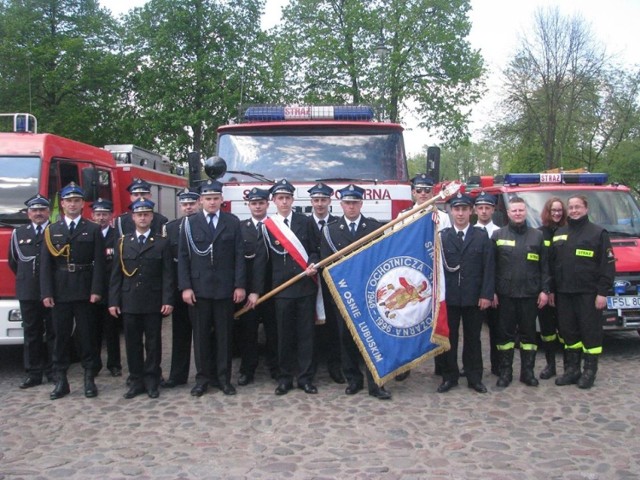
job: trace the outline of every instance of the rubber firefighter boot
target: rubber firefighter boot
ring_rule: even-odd
[[[562,376],[556,378],[555,383],[556,385],[561,386],[569,385],[577,383],[581,375],[580,369],[581,351],[579,350],[565,350],[566,355],[564,365],[564,372]]]
[[[579,388],[584,389],[589,389],[593,386],[598,368],[598,355],[584,353],[584,369],[580,378],[577,383]]]
[[[538,386],[539,384],[538,380],[535,377],[534,370],[535,362],[536,350],[525,350],[521,348],[520,352],[521,362],[520,382],[521,382],[529,386]]]
[[[90,369],[86,369],[84,376],[84,391],[85,397],[90,398],[96,397],[98,395],[98,391],[94,381],[94,372]]]
[[[545,355],[546,365],[539,375],[540,379],[549,379],[556,375],[556,346],[555,342],[545,345]]]
[[[513,367],[514,349],[509,349],[507,350],[499,350],[500,361],[499,366],[499,377],[495,386],[504,388],[508,386],[512,382],[513,376]]]

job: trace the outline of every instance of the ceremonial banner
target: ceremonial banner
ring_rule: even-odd
[[[440,257],[440,239],[430,209],[419,213],[390,229],[381,237],[367,244],[325,268],[323,274],[337,305],[377,384],[382,385],[389,379],[450,348],[444,301],[444,281]]]

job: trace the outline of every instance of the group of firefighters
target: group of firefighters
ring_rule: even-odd
[[[284,178],[268,189],[253,188],[245,195],[252,217],[244,221],[222,210],[223,184],[210,179],[196,191],[186,189],[178,194],[182,217],[170,222],[154,210],[150,185],[140,178],[130,185],[131,211],[113,219],[113,203],[100,199],[92,204],[93,221],[83,218],[84,191],[72,182],[60,191],[61,219],[50,223],[50,201],[38,195],[26,201],[29,223],[13,231],[8,262],[16,275],[16,289],[23,317],[25,378],[19,388],[29,388],[43,383],[44,377],[55,384],[49,398],[57,399],[71,393],[67,375],[72,341],[76,337],[84,373],[84,396],[98,396],[95,378],[102,367],[101,350],[103,336],[107,345],[107,368],[112,376],[122,376],[118,319],[122,319],[128,367],[126,399],[145,393],[152,398],[159,397],[159,387],[170,388],[188,383],[192,347],[197,375],[190,395],[201,396],[212,386],[228,395],[237,393],[230,376],[235,335],[241,358],[238,385],[252,384],[258,364],[258,326],[262,322],[266,340],[265,361],[276,384],[275,395],[286,395],[294,386],[309,394],[317,394],[314,379],[320,358],[325,358],[331,379],[346,385],[345,394],[352,395],[363,389],[366,375],[369,395],[386,401],[392,394],[375,383],[362,358],[315,264],[382,226],[378,221],[361,215],[365,189],[351,184],[337,192],[344,215],[336,217],[329,213],[334,190],[321,182],[308,190],[313,211],[310,217],[293,211],[295,187]],[[497,387],[507,387],[512,381],[514,349],[519,346],[521,358],[520,380],[527,385],[538,386],[534,369],[537,346],[536,317],[540,319],[541,337],[547,363],[539,378],[547,379],[556,375],[555,351],[564,350],[564,374],[555,379],[557,385],[577,384],[581,389],[593,386],[602,345],[601,314],[614,274],[614,259],[607,232],[589,221],[587,199],[581,196],[569,197],[567,205],[553,197],[545,204],[540,230],[526,225],[526,202],[516,196],[509,199],[508,224],[500,229],[492,221],[497,199],[482,191],[476,198],[460,193],[449,199],[450,216],[430,205],[440,235],[451,349],[436,358],[436,371],[444,378],[436,391],[443,393],[458,385],[459,376],[466,375],[469,388],[485,394],[480,335],[483,322],[489,324],[491,371],[498,376]],[[168,378],[162,376],[162,317],[172,315],[172,355]],[[417,206],[433,197],[433,180],[424,173],[412,178],[412,194]],[[457,358],[460,323],[464,337],[461,371]],[[258,301],[262,295],[280,287],[268,301]],[[247,311],[234,323],[234,313],[243,305]],[[268,217],[269,200],[278,212]],[[475,225],[470,224],[473,212],[478,216]],[[407,379],[408,371],[395,379]]]

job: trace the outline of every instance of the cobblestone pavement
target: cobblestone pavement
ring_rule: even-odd
[[[124,478],[327,479],[633,479],[640,478],[640,361],[640,336],[632,332],[608,335],[595,388],[585,392],[574,386],[556,387],[550,379],[534,389],[516,381],[502,392],[495,387],[496,377],[487,374],[485,357],[485,380],[490,392],[481,396],[462,384],[445,395],[434,393],[440,380],[432,374],[433,361],[425,362],[403,383],[392,381],[387,386],[395,398],[386,403],[362,393],[346,397],[343,385],[333,384],[322,366],[317,379],[319,395],[308,395],[297,389],[282,397],[274,396],[275,385],[261,366],[254,384],[238,388],[238,395],[230,397],[211,389],[201,398],[189,396],[191,385],[162,391],[159,399],[153,400],[144,395],[131,400],[123,399],[125,377],[113,378],[103,373],[96,379],[100,394],[96,399],[85,399],[81,391],[82,374],[77,363],[69,372],[72,394],[58,401],[49,401],[50,384],[23,391],[17,388],[21,378],[21,347],[0,347],[0,479],[120,479]],[[165,347],[163,368],[169,368],[169,349]],[[165,345],[169,345],[170,327],[165,323]]]

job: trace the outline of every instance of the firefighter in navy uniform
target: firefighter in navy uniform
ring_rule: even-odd
[[[236,389],[231,383],[232,336],[234,304],[241,303],[246,298],[246,268],[240,230],[240,222],[235,216],[220,210],[223,200],[222,191],[223,185],[217,181],[209,180],[200,186],[200,199],[203,210],[189,217],[185,221],[180,235],[178,265],[178,280],[183,299],[189,306],[193,329],[194,354],[196,369],[196,384],[191,391],[191,396],[202,396],[217,376],[222,392],[226,395],[236,395]],[[212,329],[215,333],[216,351],[216,366],[212,366]]]
[[[281,179],[269,190],[278,213],[268,218],[262,226],[260,241],[264,241],[267,248],[257,250],[254,265],[254,289],[258,292],[270,291],[305,271],[308,276],[316,273],[309,266],[318,260],[319,252],[317,229],[310,217],[292,211],[295,187],[285,179]],[[294,377],[297,364],[297,386],[308,394],[317,394],[317,387],[313,384],[314,324],[314,313],[318,288],[315,280],[309,277],[299,280],[273,296],[278,336],[278,385],[275,391],[275,395],[286,395],[293,387]],[[271,278],[267,278],[267,272],[271,272]]]
[[[323,229],[320,249],[322,258],[326,258],[379,228],[383,225],[371,218],[361,216],[361,209],[363,204],[364,188],[351,184],[338,191],[344,215]],[[362,390],[364,378],[359,365],[362,361],[362,356],[352,337],[333,300],[330,301],[331,305],[337,318],[342,319],[339,323],[341,343],[343,348],[342,365],[348,384],[344,394],[353,395]],[[378,387],[365,364],[365,372],[367,380],[369,394],[381,400],[391,400],[391,394],[382,387]]]
[[[24,341],[23,354],[25,371],[27,375],[20,385],[21,390],[42,384],[44,374],[48,380],[52,380],[51,363],[54,336],[50,309],[44,307],[41,300],[40,291],[40,256],[44,230],[49,223],[50,203],[47,199],[38,194],[25,202],[29,223],[14,230],[11,237],[9,248],[8,263],[10,268],[16,276],[16,296],[19,301],[24,332]]]
[[[105,267],[104,242],[100,227],[96,224],[81,217],[84,204],[84,192],[72,181],[60,191],[60,204],[64,214],[61,220],[50,225],[45,229],[43,247],[41,251],[41,272],[40,279],[41,295],[45,307],[53,308],[52,314],[55,336],[53,356],[53,369],[56,376],[56,386],[49,396],[53,401],[71,393],[66,374],[70,364],[70,345],[75,322],[75,330],[78,334],[81,351],[81,363],[84,370],[84,395],[89,398],[95,397],[99,394],[94,381],[95,370],[98,366],[98,354],[96,346],[96,318],[94,305],[100,301],[104,290],[104,275]]]
[[[97,331],[98,368],[96,374],[103,368],[101,354],[103,338],[106,344],[107,354],[107,367],[112,377],[118,377],[122,375],[120,340],[120,322],[109,314],[108,307],[108,292],[115,246],[117,235],[116,229],[111,226],[113,215],[113,202],[100,198],[92,204],[92,220],[99,225],[104,239],[105,271],[105,286],[101,301],[96,305],[96,309],[98,318]]]
[[[539,308],[543,308],[548,300],[550,282],[548,256],[548,248],[544,244],[544,239],[541,231],[529,227],[526,222],[527,211],[525,201],[518,197],[514,197],[509,200],[508,214],[509,220],[508,225],[495,231],[491,237],[495,247],[496,263],[496,297],[495,304],[499,306],[499,317],[496,342],[499,358],[499,378],[496,385],[500,387],[506,387],[512,382],[512,366],[516,339],[519,339],[521,364],[520,381],[530,386],[537,386],[538,382],[534,373],[535,358],[537,349],[536,320]]]
[[[473,227],[483,229],[491,239],[494,232],[500,228],[493,221],[493,216],[497,201],[496,197],[483,191],[476,198],[474,204],[474,209],[477,216],[477,221]],[[495,375],[499,375],[499,355],[497,346],[498,338],[498,329],[499,315],[497,305],[492,304],[491,308],[485,309],[486,321],[488,327],[490,344],[489,344],[491,372]]]
[[[151,200],[151,185],[143,179],[135,179],[127,188],[130,194],[130,201],[133,202],[139,199]],[[136,228],[129,212],[125,212],[115,219],[115,227],[118,231],[119,236],[133,233]],[[163,230],[163,227],[169,220],[163,215],[157,212],[153,212],[153,220],[151,226],[151,231],[156,234],[161,234]]]
[[[551,261],[555,283],[560,335],[564,339],[566,356],[564,374],[556,379],[556,385],[567,385],[577,383],[579,388],[588,389],[592,387],[597,373],[599,356],[602,352],[603,331],[601,310],[606,307],[606,297],[613,283],[615,274],[615,260],[607,231],[590,221],[588,217],[588,202],[585,196],[577,195],[569,198],[567,203],[568,217],[566,226],[558,228],[552,240]],[[581,356],[584,356],[584,370],[580,372]]]
[[[483,311],[490,307],[494,297],[494,285],[495,263],[493,245],[485,232],[469,224],[474,201],[470,196],[459,193],[448,201],[452,209],[453,227],[442,230],[441,235],[445,275],[447,312],[451,349],[435,358],[443,376],[443,381],[437,389],[438,393],[443,393],[458,385],[460,373],[457,361],[457,351],[460,325],[462,321],[464,340],[462,359],[469,387],[479,393],[486,393],[487,389],[482,382],[482,374],[483,370],[481,344],[481,330],[484,317]]]
[[[178,201],[183,216],[167,223],[164,227],[164,235],[170,243],[174,266],[174,308],[172,314],[172,344],[171,365],[168,379],[161,382],[162,388],[173,388],[177,386],[186,384],[188,380],[191,360],[192,336],[192,325],[189,316],[188,305],[183,301],[181,292],[178,288],[177,269],[179,240],[185,219],[199,211],[198,205],[199,193],[186,188],[178,193]]]
[[[318,275],[324,306],[325,319],[318,322],[315,327],[315,341],[314,370],[316,371],[321,360],[325,358],[329,375],[335,383],[344,384],[345,379],[341,369],[341,352],[339,328],[340,317],[337,317],[330,301],[330,292],[323,277]],[[334,192],[332,188],[321,182],[307,190],[310,196],[312,211],[311,217],[316,225],[318,236],[317,242],[320,243],[321,233],[324,226],[339,219],[328,212],[331,204],[331,197]]]
[[[173,261],[169,241],[160,235],[154,234],[150,229],[154,204],[151,200],[138,199],[129,206],[135,227],[135,231],[120,238],[116,245],[112,275],[110,280],[109,299],[109,311],[114,318],[122,314],[130,380],[129,390],[124,394],[124,398],[130,399],[146,391],[150,398],[159,398],[160,368],[162,352],[161,336],[162,318],[171,314],[173,308],[174,286]]]
[[[267,364],[273,373],[277,374],[277,331],[273,301],[271,299],[261,303],[256,308],[248,311],[239,318],[238,328],[241,359],[238,385],[245,386],[253,382],[256,369],[259,363],[258,350],[258,333],[260,320],[263,324],[266,340]],[[241,222],[241,232],[247,276],[247,287],[248,291],[254,291],[253,283],[255,282],[254,269],[254,263],[257,249],[265,249],[264,245],[259,239],[262,223],[266,218],[268,206],[269,191],[253,187],[244,198],[248,202],[252,217]]]

